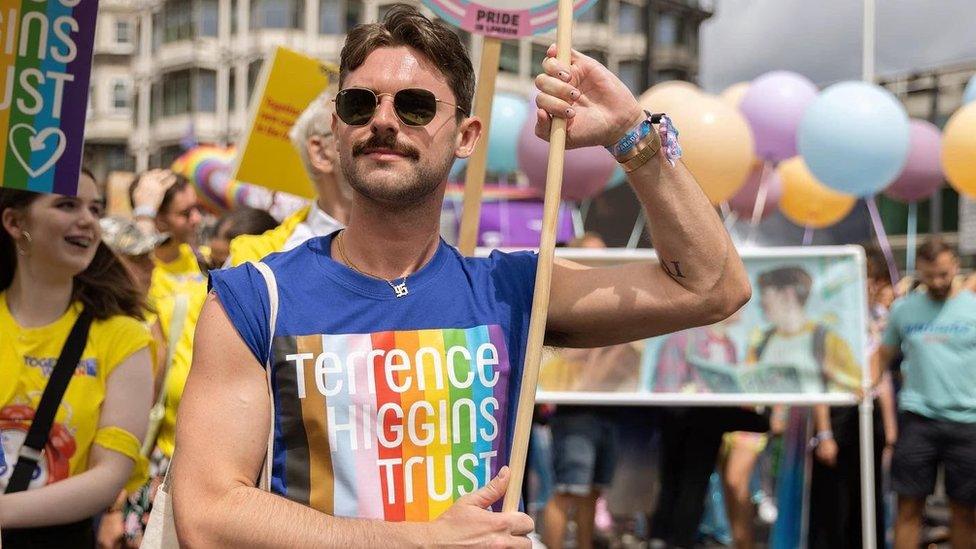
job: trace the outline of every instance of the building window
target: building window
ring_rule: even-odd
[[[236,92],[237,70],[235,69],[229,70],[228,97],[228,112],[234,113],[236,106]]]
[[[161,148],[160,152],[160,167],[170,167],[177,158],[183,154],[183,148],[179,145],[172,145]]]
[[[656,83],[675,80],[690,81],[688,74],[686,71],[679,69],[667,69],[663,70],[657,71],[655,80],[653,81]]]
[[[255,29],[303,29],[304,9],[304,3],[300,0],[255,0],[251,6],[251,27]]]
[[[641,62],[638,60],[628,60],[619,62],[617,74],[621,81],[636,95],[641,92]]]
[[[679,21],[676,15],[672,13],[666,12],[661,14],[659,12],[655,28],[655,44],[659,46],[673,46],[677,44],[679,33]]]
[[[161,20],[162,43],[166,43],[181,40],[191,39],[193,34],[191,2],[188,0],[170,0],[164,4]]]
[[[134,158],[128,154],[125,146],[108,146],[104,149],[105,155],[105,167],[108,172],[119,171],[134,171]]]
[[[621,1],[619,5],[618,20],[618,32],[622,34],[636,34],[641,33],[642,26],[641,22],[642,18],[641,7],[625,1]]]
[[[361,0],[346,0],[345,20],[346,21],[345,30],[349,30],[363,22],[364,14],[364,7]]]
[[[319,0],[319,34],[341,34],[345,32],[343,7],[341,0]]]
[[[124,80],[115,80],[112,89],[112,105],[114,110],[119,111],[128,111],[131,107],[131,97],[128,83]]]
[[[249,63],[247,77],[247,94],[248,102],[249,104],[263,65],[263,59],[259,58]]]
[[[516,41],[504,41],[502,43],[499,61],[499,70],[517,74],[519,71],[519,43]]]
[[[186,114],[191,111],[191,72],[188,70],[182,70],[165,75],[162,80],[162,117]]]
[[[542,62],[545,58],[547,53],[548,47],[547,45],[533,43],[531,57],[532,62],[531,67],[530,76],[534,78],[535,76],[544,72],[542,65]]]
[[[216,112],[216,71],[201,69],[196,72],[196,94],[195,111],[212,113]]]
[[[115,25],[115,43],[121,45],[132,45],[132,23],[127,20],[116,20]]]
[[[592,7],[587,10],[577,18],[577,21],[587,23],[607,23],[607,0],[597,0]]]
[[[218,37],[219,8],[217,0],[198,0],[195,2],[196,20],[196,36],[201,37]]]

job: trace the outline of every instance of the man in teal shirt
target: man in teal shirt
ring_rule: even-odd
[[[918,548],[925,500],[934,490],[938,465],[945,468],[945,485],[951,508],[951,543],[954,548],[973,548],[976,531],[976,378],[976,295],[957,280],[959,268],[958,259],[953,249],[938,239],[930,239],[918,249],[918,275],[923,288],[906,296],[894,304],[877,358],[879,365],[888,365],[899,348],[905,353],[902,365],[903,386],[899,396],[899,434],[894,450],[891,473],[893,488],[899,497],[895,531],[896,548]]]

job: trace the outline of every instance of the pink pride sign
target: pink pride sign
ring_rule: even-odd
[[[485,3],[462,0],[423,0],[423,4],[430,9],[440,18],[453,25],[472,33],[494,38],[507,39],[514,39],[542,33],[556,28],[558,0],[481,0]],[[574,0],[573,4],[574,18],[578,16],[595,4],[597,0]]]

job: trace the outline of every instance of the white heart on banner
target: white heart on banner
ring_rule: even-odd
[[[63,154],[66,147],[66,136],[60,128],[54,127],[48,127],[39,132],[31,125],[20,123],[10,128],[9,137],[9,145],[16,158],[32,178],[36,178],[50,169]],[[47,160],[35,171],[31,166],[29,160],[25,160],[15,143],[18,130],[24,130],[30,133],[28,140],[31,154],[45,150],[47,138],[53,135],[57,136],[57,144],[51,152]]]

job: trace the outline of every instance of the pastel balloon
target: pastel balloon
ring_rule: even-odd
[[[773,71],[756,78],[745,93],[738,107],[749,123],[753,136],[757,156],[762,159],[773,161],[780,161],[797,155],[796,135],[805,111],[816,98],[818,89],[809,79],[796,73],[787,71]]]
[[[817,229],[828,227],[840,221],[850,213],[856,203],[856,198],[836,191],[824,185],[816,179],[799,156],[779,163],[778,170],[783,188],[779,203],[780,210],[787,219],[799,226]]]
[[[941,162],[941,134],[938,128],[928,121],[914,119],[910,121],[910,141],[908,157],[903,170],[896,180],[884,190],[884,194],[889,197],[903,202],[910,203],[926,199],[936,192],[942,186],[944,177]]]
[[[976,101],[959,109],[949,120],[944,129],[942,144],[942,165],[947,179],[951,186],[959,192],[976,199]]]
[[[448,181],[463,183],[463,179],[460,177],[463,175],[468,163],[468,158],[456,158],[450,170],[448,177]]]
[[[963,97],[963,105],[965,105],[976,101],[976,75],[973,75],[968,82],[964,90]]]
[[[695,97],[702,94],[701,90],[695,85],[689,82],[675,80],[660,83],[653,86],[644,92],[638,99],[639,105],[652,112],[662,112],[669,113],[680,105],[693,101]]]
[[[506,174],[516,171],[518,167],[517,158],[517,146],[519,134],[530,111],[528,103],[524,97],[512,94],[501,93],[494,96],[492,104],[491,118],[488,138],[487,171],[496,174]]]
[[[838,191],[860,197],[871,196],[888,186],[900,173],[907,159],[909,144],[909,125],[906,111],[892,93],[876,85],[854,81],[835,84],[824,90],[807,109],[799,128],[798,149],[812,173],[824,184]]]
[[[724,89],[718,97],[733,107],[738,108],[743,98],[752,83],[749,82],[738,82]]]
[[[610,180],[607,185],[607,189],[611,189],[627,182],[626,174],[621,166],[618,165],[614,170],[611,176]]]
[[[731,198],[744,183],[753,166],[754,154],[751,135],[747,122],[738,111],[713,95],[696,94],[693,99],[676,105],[667,111],[679,132],[679,141],[683,150],[682,160],[695,177],[711,203],[717,205]]]
[[[565,150],[563,177],[561,196],[566,199],[580,201],[593,197],[605,188],[618,164],[604,147],[597,146]],[[549,149],[549,143],[536,136],[534,130],[536,119],[534,115],[526,120],[518,140],[518,165],[527,177],[530,185],[542,194],[545,188]]]
[[[782,184],[778,172],[773,166],[769,165],[764,169],[761,162],[753,168],[743,187],[728,201],[731,210],[735,212],[740,219],[748,220],[752,219],[754,207],[764,181],[766,188],[766,195],[760,219],[764,219],[776,211],[782,192]]]

